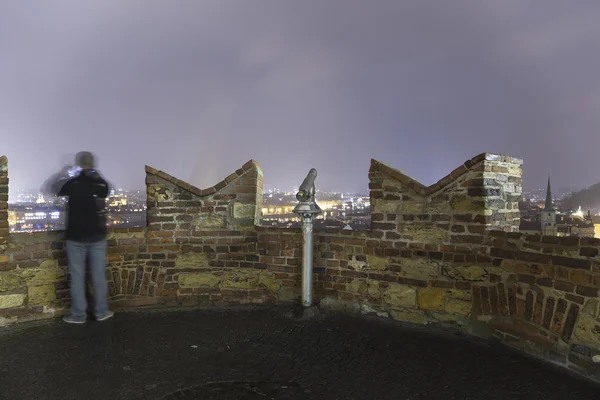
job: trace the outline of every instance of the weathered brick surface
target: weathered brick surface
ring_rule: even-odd
[[[468,246],[478,246],[482,244],[482,237],[488,230],[501,230],[513,232],[518,230],[520,216],[518,206],[521,189],[522,161],[515,158],[484,153],[469,160],[433,185],[427,187],[404,174],[376,160],[372,160],[369,175],[370,179],[372,214],[372,230],[387,238],[399,236],[419,242],[444,243],[458,243]]]
[[[599,239],[528,236],[513,231],[518,224],[517,196],[520,191],[521,161],[509,157],[484,154],[469,161],[429,188],[374,160],[370,171],[374,221],[370,232],[324,231],[314,232],[314,298],[321,306],[376,314],[411,323],[453,326],[474,334],[491,337],[530,353],[567,366],[580,373],[594,374],[592,357],[600,353],[600,278]],[[107,279],[113,306],[166,306],[297,301],[301,294],[302,238],[300,230],[259,227],[263,180],[259,165],[251,161],[213,187],[202,190],[151,167],[146,167],[148,203],[147,229],[113,229],[109,235]],[[0,325],[45,316],[64,311],[69,302],[66,262],[60,231],[46,233],[5,235],[6,251],[0,253]]]
[[[8,164],[7,156],[0,156],[0,265],[5,258],[3,255],[7,245],[9,238],[8,215],[8,195],[9,191]]]

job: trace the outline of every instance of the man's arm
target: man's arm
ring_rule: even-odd
[[[66,167],[61,171],[53,175],[45,181],[40,189],[41,193],[46,196],[64,196],[68,195],[68,187],[65,187],[71,178],[68,173],[68,168]]]

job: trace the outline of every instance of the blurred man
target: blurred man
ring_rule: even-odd
[[[107,244],[106,239],[106,210],[105,201],[109,192],[109,185],[95,169],[95,161],[93,155],[88,152],[81,152],[76,155],[76,169],[69,166],[63,168],[62,172],[46,181],[44,189],[57,196],[68,196],[68,210],[66,230],[66,247],[70,280],[70,289],[72,302],[70,315],[64,316],[63,321],[70,323],[85,323],[87,319],[87,304],[85,292],[85,283],[86,261],[89,260],[94,298],[94,311],[96,320],[103,321],[115,315],[108,307],[107,283],[105,276]]]

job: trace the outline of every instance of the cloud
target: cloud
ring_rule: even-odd
[[[253,157],[264,169],[267,185],[289,188],[298,184],[312,166],[319,169],[318,186],[341,190],[366,189],[369,158],[378,158],[429,184],[465,160],[482,151],[502,152],[525,158],[525,185],[538,186],[551,171],[556,185],[595,183],[598,174],[580,172],[600,169],[594,148],[600,146],[597,74],[600,56],[591,50],[600,37],[596,22],[600,9],[596,2],[578,2],[578,8],[558,1],[533,1],[445,2],[380,0],[371,5],[359,0],[320,1],[260,0],[253,2],[229,0],[179,1],[174,5],[159,1],[121,1],[83,2],[61,0],[34,6],[26,1],[0,5],[0,54],[4,60],[0,65],[0,129],[11,164],[11,187],[35,187],[50,169],[59,167],[60,155],[85,148],[96,152],[103,172],[119,185],[141,188],[145,163],[202,186],[210,186]]]

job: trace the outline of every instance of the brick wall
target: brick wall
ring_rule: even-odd
[[[277,266],[266,265],[260,258],[255,224],[259,224],[263,182],[262,172],[256,162],[250,161],[212,188],[200,189],[162,172],[146,166],[146,176],[148,205],[147,228],[111,229],[108,235],[108,265],[106,274],[113,307],[153,305],[196,305],[203,302],[218,304],[275,301],[279,299],[279,291],[285,292],[288,282],[281,283],[275,278]],[[7,250],[0,260],[0,325],[32,319],[48,317],[62,313],[69,304],[68,279],[62,232],[16,233],[9,235],[6,230]]]
[[[7,257],[4,252],[9,239],[8,212],[8,192],[9,188],[8,186],[9,182],[8,173],[8,159],[4,156],[0,156],[0,263],[5,262]]]
[[[387,240],[403,237],[417,241],[436,243],[447,243],[481,244],[485,233],[490,230],[518,231],[520,218],[518,204],[521,191],[522,160],[510,157],[484,153],[469,160],[433,185],[427,187],[398,171],[374,159],[369,172],[371,195],[372,219],[372,230],[380,232]]]
[[[592,357],[600,354],[600,313],[599,306],[600,274],[600,239],[571,237],[550,237],[494,232],[488,239],[494,274],[493,279],[488,282],[483,282],[473,287],[474,313],[480,320],[487,321],[493,336],[511,345],[562,364],[567,364],[577,372],[588,373],[600,378],[600,363],[593,363]]]
[[[370,232],[324,231],[314,232],[314,298],[322,307],[370,313],[412,323],[446,325],[474,335],[489,337],[595,378],[599,372],[592,358],[600,354],[600,275],[599,240],[530,236],[514,232],[518,225],[518,206],[522,161],[510,157],[484,154],[468,161],[449,175],[428,188],[375,160],[370,169],[374,221]],[[259,166],[252,160],[212,188],[200,189],[147,166],[148,215],[146,229],[117,229],[110,231],[107,276],[113,306],[190,306],[212,304],[295,301],[300,297],[302,241],[301,230],[258,227],[263,179]],[[68,306],[68,285],[65,267],[66,261],[60,232],[9,235],[0,263],[0,325],[59,314]]]

